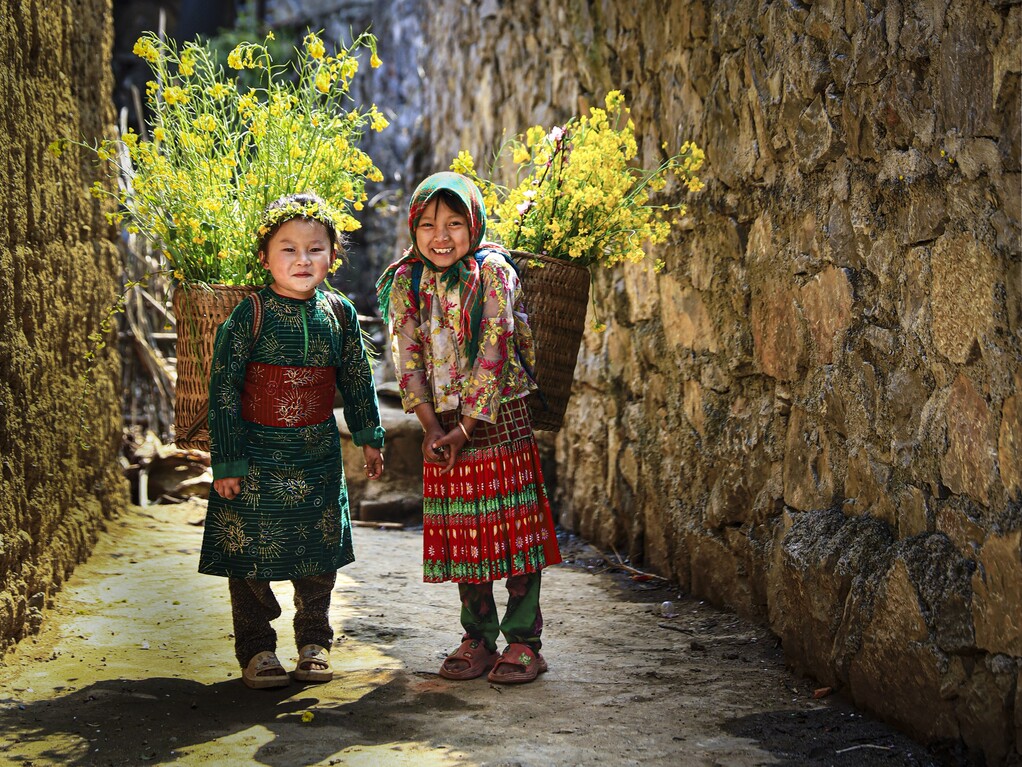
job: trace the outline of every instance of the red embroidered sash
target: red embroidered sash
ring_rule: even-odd
[[[321,423],[332,415],[336,380],[334,367],[294,367],[278,366],[260,363],[250,363],[247,367],[242,398],[242,417],[247,421],[274,427],[298,427]]]

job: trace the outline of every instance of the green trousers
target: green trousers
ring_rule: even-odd
[[[493,582],[477,583],[458,583],[461,602],[461,622],[465,632],[463,639],[481,640],[490,651],[496,650],[498,637],[502,634],[508,644],[517,643],[527,644],[538,652],[541,646],[542,618],[539,602],[540,597],[541,573],[536,572],[507,578],[508,600],[503,619],[498,619],[493,592]]]

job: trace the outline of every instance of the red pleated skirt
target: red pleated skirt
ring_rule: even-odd
[[[423,555],[425,581],[481,583],[533,572],[561,561],[550,506],[544,485],[538,449],[523,399],[503,404],[495,424],[479,422],[471,441],[463,448],[451,473],[440,475],[442,465],[424,461],[424,522]],[[440,413],[441,423],[448,429],[455,427],[457,413]]]

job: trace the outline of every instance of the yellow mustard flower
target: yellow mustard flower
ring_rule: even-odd
[[[159,61],[160,55],[150,38],[146,37],[141,37],[135,43],[133,49],[133,53],[143,59],[151,63]]]
[[[304,42],[308,53],[310,57],[316,60],[322,60],[325,54],[325,47],[323,41],[315,34],[310,34],[305,37]]]
[[[331,76],[328,69],[324,68],[317,73],[315,77],[314,82],[316,89],[322,93],[328,93],[331,86]]]

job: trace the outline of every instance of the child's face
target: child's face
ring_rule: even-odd
[[[280,295],[298,299],[307,299],[314,295],[316,288],[326,277],[335,255],[326,227],[318,221],[296,218],[282,224],[259,254],[261,264],[272,273],[274,291]]]
[[[439,269],[445,269],[466,256],[469,250],[469,223],[466,217],[454,211],[438,199],[428,205],[420,218],[415,231],[416,244],[419,252]]]

